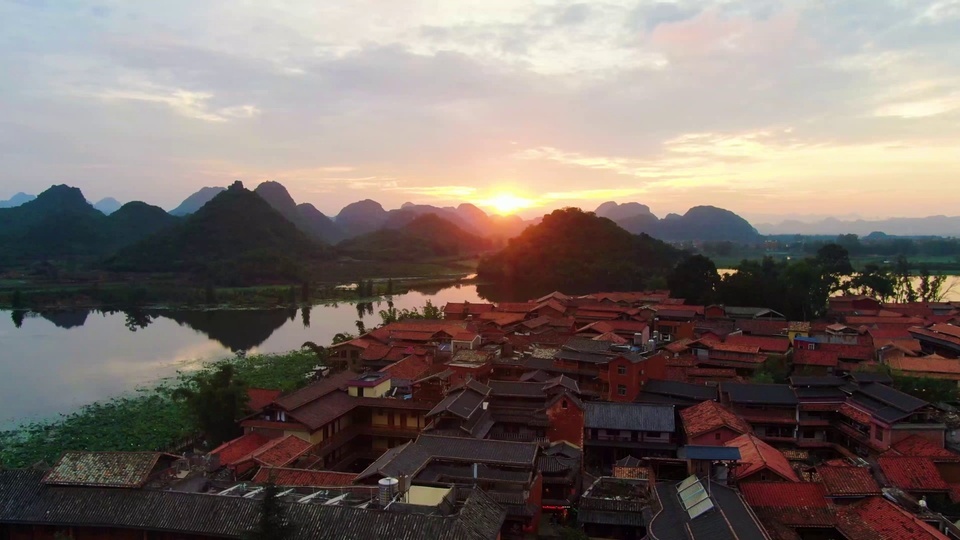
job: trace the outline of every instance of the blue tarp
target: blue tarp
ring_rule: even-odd
[[[734,447],[714,446],[689,445],[679,448],[678,455],[681,459],[700,460],[725,461],[732,461],[741,459],[739,448]]]

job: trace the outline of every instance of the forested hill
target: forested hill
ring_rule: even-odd
[[[0,209],[0,264],[19,265],[40,261],[93,261],[174,224],[179,220],[159,208],[140,202],[128,203],[109,216],[94,208],[85,198],[79,189],[62,184],[49,188],[34,199],[16,207]]]
[[[311,239],[275,210],[257,194],[244,188],[240,182],[236,182],[178,225],[126,248],[107,260],[105,267],[115,271],[169,272],[187,272],[223,283],[246,283],[279,279],[300,279],[303,274],[302,265],[327,258],[330,254],[329,248]]]
[[[664,277],[680,258],[682,252],[647,235],[632,235],[612,221],[575,208],[568,208],[548,214],[539,225],[530,227],[511,241],[505,249],[482,260],[478,269],[478,279],[541,291],[561,290],[570,292],[608,290],[637,290],[661,284]]]
[[[338,253],[352,258],[364,260],[391,260],[414,261],[440,257],[459,257],[478,254],[490,249],[491,241],[466,232],[456,225],[435,214],[423,214],[397,229],[385,228],[341,242],[336,248]]]

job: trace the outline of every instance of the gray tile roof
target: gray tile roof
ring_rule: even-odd
[[[701,385],[683,382],[666,380],[655,380],[648,381],[644,386],[642,390],[646,393],[650,393],[683,398],[698,402],[717,399],[717,388],[714,386]]]
[[[610,354],[610,347],[615,344],[609,341],[595,340],[587,338],[571,338],[561,347],[565,350],[581,352],[606,354]]]
[[[213,537],[240,538],[256,523],[261,504],[258,500],[237,497],[165,491],[46,485],[41,483],[41,473],[28,470],[0,471],[0,523],[20,523],[32,525],[110,527]],[[383,537],[388,530],[390,538],[405,540],[432,538],[456,540],[485,540],[498,538],[505,516],[505,510],[484,492],[474,489],[458,514],[447,516],[407,513],[313,504],[286,503],[287,517],[294,526],[293,540],[322,539],[368,540]]]
[[[770,537],[754,517],[741,497],[733,490],[723,485],[712,483],[710,489],[710,496],[715,508],[691,520],[680,501],[674,483],[661,483],[656,485],[656,492],[662,508],[654,517],[649,527],[648,532],[652,540],[769,540]]]
[[[676,432],[674,406],[665,404],[629,403],[594,402],[585,402],[585,419],[584,424],[586,428],[643,431],[670,432]]]
[[[723,382],[720,386],[721,392],[728,394],[731,402],[747,404],[796,405],[799,401],[790,385],[780,384],[727,383]]]

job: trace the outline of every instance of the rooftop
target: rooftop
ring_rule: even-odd
[[[144,486],[164,455],[174,461],[177,457],[155,452],[79,452],[71,451],[63,454],[61,458],[45,476],[43,482],[48,485],[66,485],[133,488]]]
[[[584,427],[589,428],[641,431],[676,432],[674,405],[635,403],[617,403],[592,401],[585,403],[585,410]]]
[[[726,443],[725,446],[739,448],[741,456],[741,463],[733,472],[733,478],[741,479],[764,469],[768,469],[784,479],[792,481],[799,481],[798,477],[785,456],[779,451],[750,433],[740,436]]]
[[[822,465],[816,468],[827,493],[833,497],[865,496],[881,494],[881,490],[868,467]]]
[[[781,384],[760,384],[723,382],[720,386],[721,392],[727,394],[731,402],[741,404],[793,405],[798,403],[797,397],[789,385]]]
[[[713,401],[704,401],[697,405],[681,410],[680,415],[684,430],[688,438],[693,438],[706,433],[725,427],[740,434],[748,433],[753,430],[747,422],[725,407]]]

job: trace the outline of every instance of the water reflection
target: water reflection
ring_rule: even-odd
[[[304,309],[186,311],[180,310],[132,310],[108,312],[86,310],[30,312],[22,311],[0,311],[0,418],[0,430],[23,422],[68,412],[88,403],[134,390],[137,386],[175,375],[177,371],[194,369],[203,362],[236,354],[282,352],[298,348],[306,341],[327,344],[340,332],[356,333],[357,321],[371,329],[380,323],[379,311],[394,307],[401,309],[421,308],[428,300],[441,307],[448,302],[484,302],[475,285],[461,285],[430,293],[414,291],[376,302],[317,305]]]

